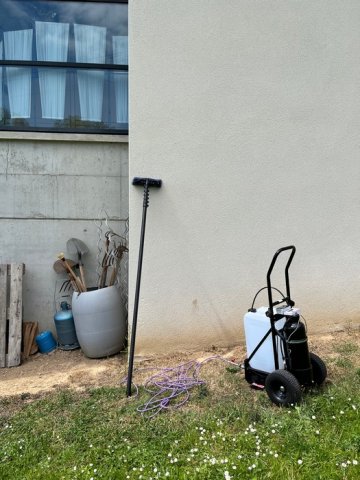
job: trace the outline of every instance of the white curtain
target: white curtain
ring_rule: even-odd
[[[78,69],[77,73],[80,104],[81,119],[91,121],[102,121],[102,113],[104,82],[104,71],[94,71],[82,69]],[[105,64],[106,35],[106,28],[102,27],[74,24],[76,62],[87,63],[96,63]]]
[[[126,72],[115,71],[113,74],[114,83],[115,91],[116,115],[116,122],[121,123],[128,123],[128,73]]]
[[[39,77],[42,117],[49,119],[64,119],[65,98],[66,76],[66,70],[53,68],[39,68]],[[43,22],[35,22],[37,60],[42,61],[53,61],[66,62],[68,55],[69,24],[65,23]]]
[[[128,73],[126,72],[115,71],[113,74],[115,92],[116,114],[116,121],[119,123],[128,123]],[[113,63],[115,64],[128,65],[128,36],[112,36],[113,44]]]
[[[31,108],[31,67],[6,67],[7,80],[9,100],[11,118],[30,118]],[[4,32],[5,59],[10,60],[32,60],[32,47],[33,29],[28,30],[21,30]]]
[[[124,65],[128,65],[128,36],[114,36],[112,37],[113,43],[113,63],[116,64]]]

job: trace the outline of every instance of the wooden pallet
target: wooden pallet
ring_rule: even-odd
[[[22,264],[6,264],[0,265],[0,367],[10,367],[19,365],[21,361],[22,321],[22,282],[26,267]]]

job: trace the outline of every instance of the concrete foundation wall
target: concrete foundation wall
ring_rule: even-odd
[[[31,136],[13,134],[14,139],[2,138],[0,145],[0,263],[25,262],[26,270],[24,278],[24,321],[38,321],[41,329],[54,329],[53,316],[61,298],[58,292],[62,282],[68,277],[55,274],[53,266],[59,252],[65,252],[68,258],[72,256],[66,253],[66,241],[73,237],[81,239],[91,251],[84,257],[88,286],[96,286],[97,248],[100,222],[103,235],[108,229],[104,222],[107,214],[110,219],[109,224],[116,232],[123,233],[124,222],[128,215],[128,145],[117,140],[91,141],[91,136],[84,137],[68,136],[39,134]]]
[[[137,338],[138,354],[239,343],[242,336],[242,319],[258,289],[266,284],[266,273],[274,252],[282,246],[293,244],[298,248],[290,272],[292,295],[307,320],[310,333],[359,325],[360,261],[359,185],[360,181],[360,95],[359,30],[360,5],[358,1],[304,0],[298,2],[271,0],[186,0],[181,2],[165,0],[131,0],[130,5],[130,94],[131,118],[130,175],[160,177],[164,183],[161,190],[151,192],[148,215]],[[137,254],[134,244],[139,235],[142,209],[142,193],[138,188],[130,187],[131,251],[130,292],[134,291]],[[283,290],[282,262],[274,273],[274,285]],[[267,304],[266,295],[258,299],[258,306]]]

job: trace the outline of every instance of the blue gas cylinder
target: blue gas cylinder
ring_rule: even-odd
[[[58,340],[59,348],[65,350],[70,350],[74,349],[79,348],[79,345],[76,333],[73,316],[70,305],[66,302],[61,302],[60,306],[61,310],[56,312],[54,316],[54,320],[56,328]]]
[[[56,350],[56,342],[51,332],[49,331],[44,331],[35,337],[35,339],[37,344],[40,352],[45,354],[52,352],[55,348]]]

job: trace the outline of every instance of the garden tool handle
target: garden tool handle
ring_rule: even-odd
[[[104,265],[102,269],[100,277],[98,283],[98,289],[100,289],[104,288],[106,284],[107,274],[108,266],[106,265]]]
[[[98,280],[98,289],[104,288],[106,283],[107,273],[107,259],[109,250],[110,240],[109,236],[109,232],[108,231],[106,235],[105,233],[105,250],[102,262],[102,269],[101,274]]]
[[[115,282],[118,272],[119,269],[120,259],[117,258],[114,266],[113,267],[109,282],[109,286],[113,286]]]
[[[85,279],[83,263],[79,263],[80,276],[82,284],[85,292],[86,290],[87,292],[87,287]]]
[[[69,264],[62,253],[58,257],[64,264],[64,266],[70,277],[75,283],[79,292],[83,292],[85,291],[84,286],[83,286],[81,281],[76,275]]]

